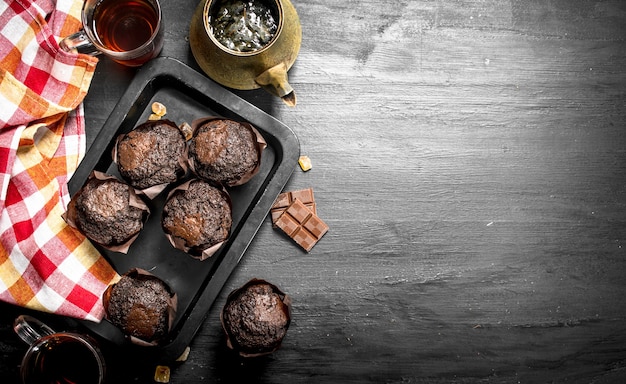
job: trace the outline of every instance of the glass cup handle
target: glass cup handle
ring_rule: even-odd
[[[39,320],[31,316],[25,315],[21,315],[15,319],[13,329],[22,340],[29,345],[31,345],[37,340],[44,336],[55,334],[55,331]]]
[[[101,53],[94,45],[89,39],[84,29],[79,31],[66,37],[59,42],[59,45],[61,49],[67,52],[80,53],[91,55],[93,56],[98,55]]]

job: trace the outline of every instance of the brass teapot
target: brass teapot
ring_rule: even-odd
[[[202,0],[198,5],[191,20],[189,40],[193,56],[201,68],[210,78],[224,86],[240,90],[250,90],[262,87],[272,94],[281,98],[287,105],[295,106],[297,101],[294,90],[289,83],[287,73],[294,63],[299,52],[302,38],[302,32],[299,18],[293,4],[288,0],[248,0],[244,1],[228,0]],[[239,32],[238,26],[261,19],[265,13],[272,22],[267,24],[267,30],[263,29],[259,34],[259,39],[265,38],[268,42],[248,41],[244,38],[236,37]],[[248,37],[260,29],[254,25],[240,34]],[[230,36],[224,32],[234,31]],[[249,40],[256,39],[254,35]],[[272,33],[268,36],[267,31]]]

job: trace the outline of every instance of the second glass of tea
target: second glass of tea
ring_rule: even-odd
[[[123,65],[134,67],[139,66],[158,55],[163,47],[163,30],[161,16],[161,8],[158,0],[85,0],[81,14],[83,29],[63,39],[59,44],[62,49],[72,52],[79,52],[94,55],[102,54]]]

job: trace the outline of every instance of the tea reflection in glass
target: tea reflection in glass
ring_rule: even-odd
[[[100,367],[101,363],[92,348],[83,340],[70,335],[62,334],[55,334],[41,339],[33,347],[23,361],[21,369],[25,383],[54,384],[97,384],[101,382],[103,374]]]
[[[75,51],[95,55],[102,53],[119,63],[129,66],[139,66],[158,55],[163,47],[163,26],[161,20],[161,10],[158,0],[85,0],[82,11],[83,30],[65,38],[59,44],[61,48],[67,51]]]

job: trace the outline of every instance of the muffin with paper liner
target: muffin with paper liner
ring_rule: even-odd
[[[189,140],[188,151],[189,168],[200,178],[211,181],[230,187],[244,184],[250,180],[260,169],[262,153],[268,144],[256,128],[249,123],[217,117],[205,117],[192,121],[193,137]]]
[[[187,181],[170,192],[164,205],[161,220],[162,227],[172,246],[183,251],[196,258],[203,260],[213,255],[229,237],[232,224],[232,205],[229,193],[224,187],[215,185],[207,181],[196,178]]]
[[[168,284],[158,277],[140,268],[134,268],[122,275],[118,282],[110,285],[104,293],[102,298],[105,311],[105,318],[119,329],[135,344],[147,346],[156,346],[168,335],[172,327],[177,308],[177,297]]]
[[[291,320],[291,299],[275,285],[261,279],[253,278],[241,287],[231,292],[220,314],[221,324],[227,338],[227,346],[243,357],[255,357],[269,354],[275,351],[280,347],[289,327]]]
[[[127,133],[120,134],[113,149],[112,158],[117,165],[119,172],[123,179],[136,189],[141,190],[148,198],[153,198],[165,189],[168,185],[181,179],[187,173],[186,146],[186,140],[184,135],[176,124],[169,120],[162,120],[146,121]]]
[[[83,186],[72,198],[63,217],[68,224],[79,231],[89,239],[107,249],[117,252],[126,253],[139,234],[150,212],[148,207],[131,186],[111,175],[96,171],[92,171],[87,181]]]

